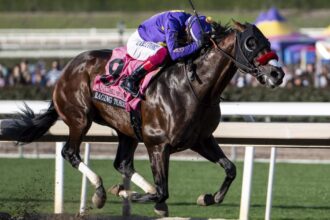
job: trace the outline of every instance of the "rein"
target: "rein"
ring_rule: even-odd
[[[184,69],[185,75],[187,79],[189,87],[193,94],[195,99],[198,103],[198,104],[203,106],[210,107],[219,106],[220,101],[221,101],[221,97],[220,96],[220,100],[216,102],[214,103],[206,103],[202,101],[201,101],[196,92],[191,82],[192,81],[188,75],[189,70],[188,72],[187,69],[187,65],[184,65]]]
[[[256,78],[259,78],[262,74],[260,70],[253,64],[249,60],[244,53],[239,42],[238,35],[236,30],[235,32],[235,42],[237,49],[236,47],[235,57],[230,54],[224,50],[216,43],[214,39],[210,37],[209,39],[212,43],[215,50],[220,52],[223,56],[227,58],[234,63],[239,70],[240,71],[250,74]],[[213,103],[207,104],[202,102],[197,95],[195,90],[188,75],[188,71],[186,70],[185,70],[190,89],[191,89],[194,96],[197,101],[201,104],[206,106],[210,106],[219,105],[217,104],[222,100],[220,99],[217,103]],[[256,60],[262,65],[265,65],[269,60],[274,59],[278,59],[276,53],[272,52],[265,54]],[[243,61],[239,59],[236,58],[238,52],[242,59],[243,57]]]
[[[232,61],[239,69],[256,77],[259,77],[261,74],[258,68],[248,66],[244,64],[237,61],[232,55],[228,53],[218,46],[212,38],[210,38],[211,43],[212,41],[213,46],[217,51],[221,52],[224,56]],[[242,51],[241,48],[237,42],[237,36],[236,38],[236,45],[239,47],[240,51]],[[241,53],[241,54],[247,61],[247,59],[242,52]]]
[[[229,59],[236,64],[236,65],[239,69],[251,74],[257,77],[260,75],[259,71],[256,67],[252,68],[243,64],[239,62],[231,55],[218,46],[212,38],[209,38],[212,43],[214,48],[218,51],[222,53],[225,57]],[[185,74],[188,81],[189,87],[198,103],[204,106],[212,107],[213,106],[218,106],[221,100],[221,96],[220,99],[220,100],[215,103],[205,104],[207,103],[202,102],[196,93],[196,92],[192,84],[191,83],[190,77],[188,76],[188,72],[185,68]],[[236,44],[240,47],[238,43],[237,42],[237,36],[236,38]],[[242,52],[242,56],[247,60],[247,59]],[[240,50],[241,52],[241,48],[239,48]]]

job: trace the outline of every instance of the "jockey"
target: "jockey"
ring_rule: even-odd
[[[155,69],[169,56],[174,61],[192,54],[202,47],[206,39],[201,29],[201,25],[204,30],[204,33],[211,33],[211,26],[207,21],[206,16],[199,16],[200,25],[196,17],[182,11],[168,11],[155,15],[143,22],[133,34],[129,37],[127,44],[127,53],[133,58],[137,60],[144,61],[142,65],[137,68],[132,74],[125,79],[121,85],[122,88],[134,96],[138,96],[139,84],[142,78],[149,72]]]

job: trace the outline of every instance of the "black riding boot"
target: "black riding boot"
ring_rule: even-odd
[[[144,69],[144,65],[141,65],[129,76],[124,80],[120,86],[125,90],[130,93],[132,94],[132,96],[136,97],[138,96],[139,88],[139,84],[141,80],[147,73],[148,72]]]

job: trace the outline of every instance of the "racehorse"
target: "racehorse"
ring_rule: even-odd
[[[192,58],[192,64],[194,68],[194,77],[189,77],[187,64],[181,61],[171,64],[160,72],[148,88],[140,106],[142,122],[141,130],[143,141],[146,147],[149,157],[155,185],[150,184],[134,169],[133,156],[139,141],[130,122],[130,114],[121,108],[114,107],[92,99],[92,85],[96,76],[104,71],[107,62],[112,54],[112,50],[98,50],[85,52],[72,59],[63,70],[62,75],[55,86],[50,106],[47,111],[36,117],[28,108],[19,119],[8,119],[2,122],[1,131],[4,136],[20,142],[31,142],[42,136],[55,122],[59,118],[63,120],[69,128],[69,137],[62,151],[62,156],[74,167],[87,176],[89,180],[96,189],[92,199],[95,206],[99,208],[103,207],[106,201],[106,192],[101,178],[82,162],[80,155],[80,146],[82,139],[88,131],[93,121],[100,124],[109,126],[117,131],[119,143],[114,163],[114,168],[142,189],[145,193],[131,195],[132,200],[140,202],[155,202],[155,212],[163,216],[169,216],[166,201],[169,197],[168,182],[169,159],[171,154],[188,149],[193,150],[211,162],[219,164],[224,168],[226,176],[223,182],[215,193],[202,195],[198,199],[198,205],[210,205],[222,202],[230,186],[236,175],[236,167],[225,155],[217,143],[212,133],[218,126],[221,114],[219,105],[222,93],[234,75],[238,71],[253,75],[260,83],[272,88],[279,86],[284,76],[284,71],[274,62],[275,54],[271,51],[269,42],[255,26],[247,23],[243,24],[235,21],[233,27],[224,27],[215,23],[209,46]],[[121,186],[112,188],[114,192],[122,196],[126,191]]]

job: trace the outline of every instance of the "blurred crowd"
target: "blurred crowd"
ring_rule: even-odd
[[[41,60],[34,62],[36,63],[31,63],[26,60],[21,60],[20,62],[10,67],[5,66],[0,63],[0,87],[19,85],[34,85],[42,87],[49,87],[53,86],[61,74],[61,69],[60,64],[58,60],[52,60],[50,67],[47,68],[46,62]]]
[[[0,63],[0,87],[18,85],[36,85],[42,87],[52,87],[60,76],[61,74],[61,67],[58,60],[51,61],[47,68],[46,62],[41,60],[31,63],[26,60],[21,60],[20,62],[10,67],[5,66]],[[303,87],[312,86],[320,88],[330,87],[330,65],[323,65],[320,69],[322,70],[317,72],[314,64],[308,64],[303,68],[297,65],[284,66],[283,69],[285,73],[284,81],[281,87],[285,87],[289,88],[296,87]],[[260,85],[255,78],[248,74],[244,74],[239,72],[235,75],[231,82],[231,86],[244,87],[248,86],[253,87]]]
[[[292,65],[282,66],[285,73],[285,76],[281,87],[291,88],[296,87],[304,87],[311,86],[319,88],[323,88],[330,87],[330,65],[322,65],[319,72],[317,71],[314,64],[308,64],[304,67],[297,65]],[[232,86],[243,87],[250,86],[255,87],[261,84],[253,77],[248,74],[237,73],[231,82]]]

